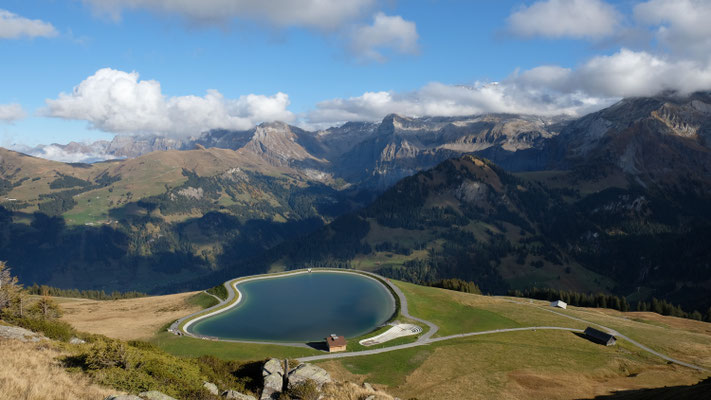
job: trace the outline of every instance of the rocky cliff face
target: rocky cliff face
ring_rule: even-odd
[[[686,97],[666,96],[626,99],[604,110],[588,115],[569,124],[548,146],[549,163],[548,168],[555,169],[577,168],[598,171],[606,168],[620,171],[637,184],[644,186],[675,186],[685,190],[694,186],[701,188],[711,182],[711,93],[698,93]]]

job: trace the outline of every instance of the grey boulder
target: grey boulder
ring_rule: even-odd
[[[284,371],[282,361],[278,359],[272,358],[265,363],[262,370],[263,380],[263,389],[260,400],[268,400],[276,398],[281,391],[282,391],[284,379]]]
[[[145,391],[147,392],[138,393],[140,397],[146,400],[178,400],[170,396],[164,394],[158,391]]]
[[[203,387],[209,392],[214,395],[219,395],[219,391],[217,386],[214,384],[210,382],[204,382]]]
[[[310,380],[314,381],[319,388],[324,384],[332,381],[329,373],[321,368],[311,364],[301,364],[290,372],[288,376],[288,387],[291,388],[303,382]]]
[[[227,390],[222,393],[222,397],[226,399],[247,400],[256,400],[256,398],[252,396],[243,394],[239,392],[232,390]]]

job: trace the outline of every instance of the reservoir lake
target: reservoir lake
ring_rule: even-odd
[[[395,303],[388,289],[374,279],[356,273],[313,272],[288,275],[266,279],[252,280],[236,285],[243,297],[237,306],[221,313],[196,322],[188,328],[191,333],[225,339],[257,341],[296,342],[320,341],[331,333],[351,338],[366,334],[387,321],[395,311]]]

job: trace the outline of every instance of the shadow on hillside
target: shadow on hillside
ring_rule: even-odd
[[[598,396],[587,400],[646,400],[650,399],[659,400],[693,400],[707,398],[711,397],[711,378],[708,378],[694,385],[686,386],[678,386],[650,389],[645,389],[618,391],[609,395]]]
[[[316,350],[321,351],[327,352],[328,351],[328,347],[327,347],[325,342],[323,341],[320,341],[316,342],[310,342],[306,343],[308,346]]]

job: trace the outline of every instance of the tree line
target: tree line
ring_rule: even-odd
[[[605,294],[601,293],[594,294],[590,293],[582,293],[570,291],[547,288],[534,288],[519,290],[509,290],[508,296],[530,298],[550,301],[561,300],[570,305],[583,307],[596,308],[609,308],[625,312],[633,310],[625,297]],[[652,297],[651,302],[638,301],[635,306],[635,311],[650,311],[662,315],[672,316],[691,319],[711,321],[711,307],[705,316],[698,311],[688,312],[684,311],[680,306],[671,304],[665,300],[660,300]]]
[[[451,279],[444,279],[437,281],[428,283],[428,286],[440,288],[457,291],[468,293],[481,294],[481,292],[479,288],[474,282],[461,280],[462,279],[453,278]]]
[[[89,290],[67,289],[62,289],[45,285],[37,285],[36,283],[31,286],[26,288],[27,293],[33,295],[46,295],[56,297],[60,297],[83,298],[95,300],[108,300],[129,299],[149,296],[145,293],[136,291],[129,291],[125,292],[113,291],[111,293],[107,293],[103,290]]]

